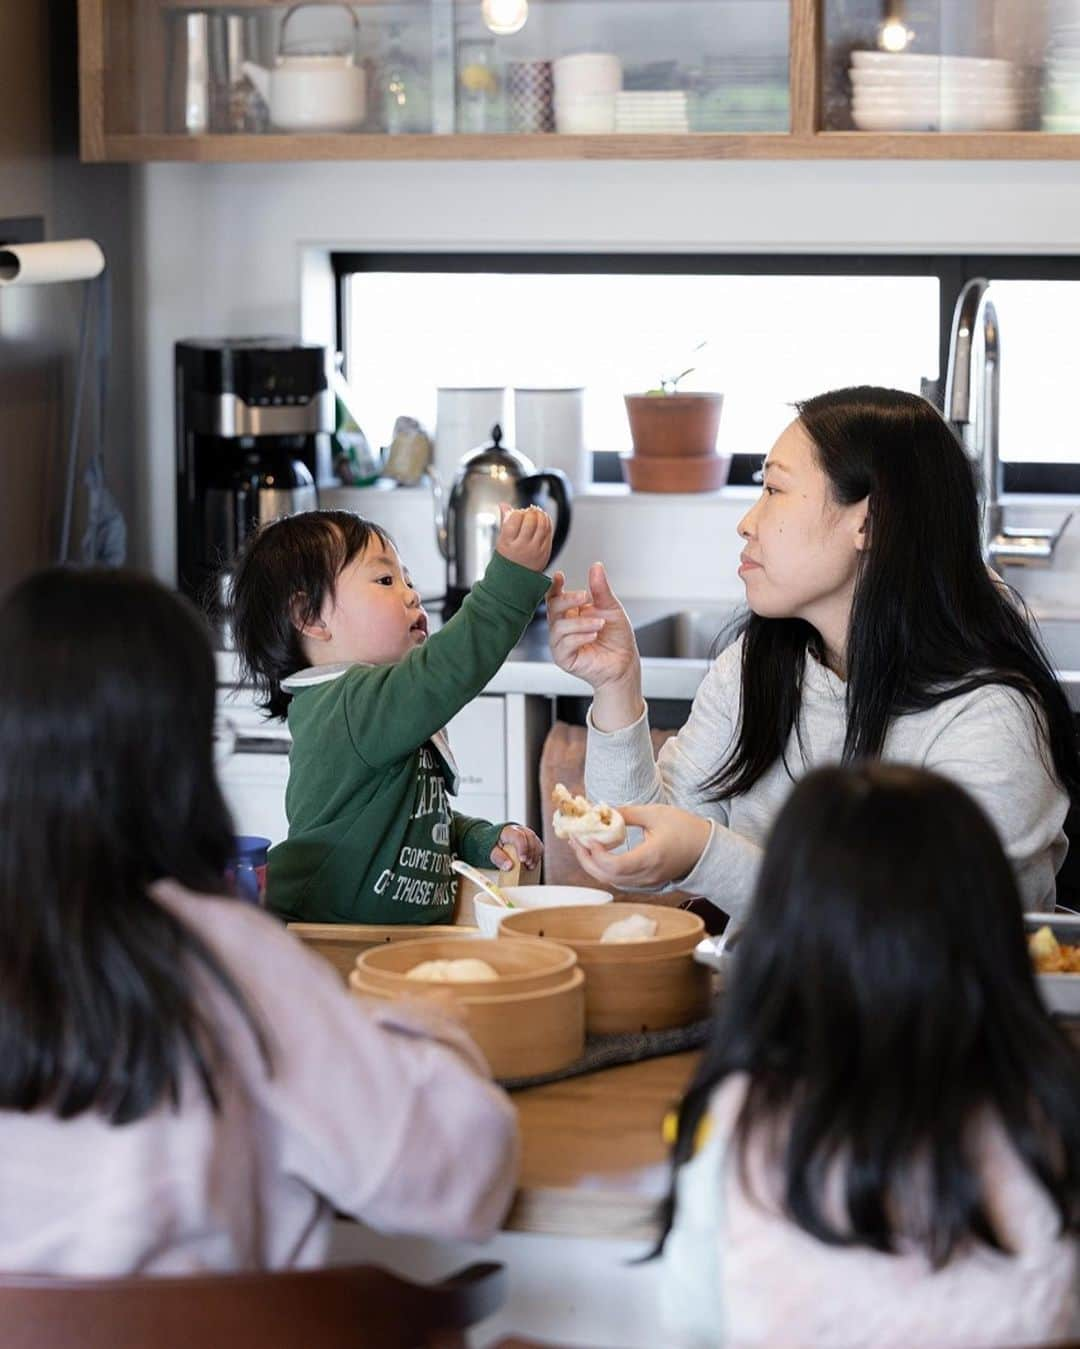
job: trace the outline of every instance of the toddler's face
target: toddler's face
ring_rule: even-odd
[[[351,560],[337,578],[334,596],[326,601],[320,617],[328,635],[325,641],[317,644],[316,663],[359,662],[374,664],[395,663],[427,639],[428,619],[395,548],[374,537],[364,552]]]

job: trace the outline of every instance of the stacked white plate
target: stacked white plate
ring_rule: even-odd
[[[856,129],[868,131],[1011,131],[1030,125],[1037,105],[1022,67],[1003,59],[974,58],[929,54],[853,51],[850,72],[852,91],[852,115]]]
[[[1044,74],[1043,108],[1042,125],[1046,131],[1070,133],[1080,132],[1080,23],[1060,25],[1054,29],[1050,40]]]
[[[689,126],[687,94],[685,90],[665,90],[661,91],[621,91],[615,97],[615,130],[620,133],[647,134],[688,134]]]

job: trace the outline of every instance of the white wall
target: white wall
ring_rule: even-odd
[[[137,174],[136,312],[142,318],[139,421],[143,449],[139,483],[141,560],[166,580],[174,577],[172,346],[179,337],[295,331],[326,341],[326,310],[308,284],[301,318],[301,263],[307,259],[309,277],[328,247],[431,250],[912,251],[1074,252],[1080,242],[1080,165],[1072,163],[805,162],[375,163],[240,165],[149,164]]]

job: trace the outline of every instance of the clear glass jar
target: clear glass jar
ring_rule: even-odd
[[[380,60],[380,105],[383,128],[389,134],[411,134],[432,132],[430,72],[426,64],[417,59],[406,43],[400,25],[391,25],[388,42]]]
[[[493,38],[474,37],[461,39],[457,44],[456,129],[459,134],[490,134],[504,131],[506,125],[505,104],[501,74],[497,67],[496,44]]]

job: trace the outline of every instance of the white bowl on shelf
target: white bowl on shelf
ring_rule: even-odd
[[[602,93],[596,94],[556,95],[554,102],[555,131],[562,134],[606,134],[615,132],[616,120],[615,94]]]
[[[867,50],[855,50],[850,53],[853,68],[900,72],[918,72],[933,71],[944,77],[959,77],[976,75],[1001,77],[1018,71],[1017,63],[999,58],[973,58],[933,54],[905,53],[890,53]]]
[[[853,72],[851,82],[854,93],[925,94],[943,92],[987,97],[1008,96],[1026,96],[1028,91],[1024,84],[1015,80],[955,79],[931,77],[916,80],[879,76],[863,79]]]
[[[945,107],[939,105],[915,105],[907,103],[852,104],[852,117],[856,129],[865,131],[1002,132],[1020,130],[1026,114],[1019,109],[956,105]]]
[[[859,108],[852,106],[852,119],[856,129],[862,131],[885,132],[900,131],[923,132],[936,132],[940,130],[940,119],[936,113],[924,113],[908,108]]]

